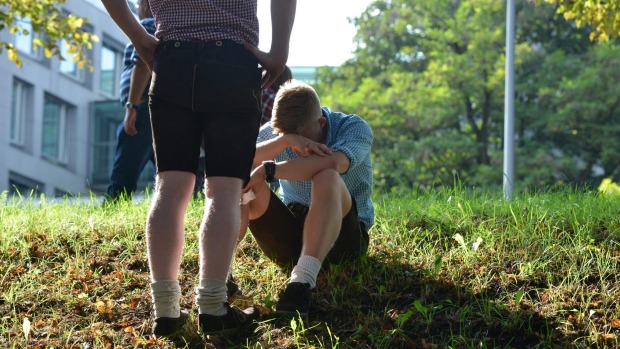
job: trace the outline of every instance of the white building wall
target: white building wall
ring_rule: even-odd
[[[105,39],[121,51],[127,39],[105,11],[99,0],[68,0],[62,8],[81,17],[88,18],[93,31],[100,39],[91,52],[93,73],[84,68],[84,82],[79,82],[71,77],[59,72],[59,60],[55,57],[38,61],[22,53],[23,66],[19,68],[8,59],[5,50],[0,57],[0,192],[9,190],[10,173],[26,177],[44,185],[42,192],[49,196],[59,192],[66,192],[74,194],[87,194],[90,190],[88,182],[90,167],[93,102],[119,99],[101,92],[99,88],[101,47]],[[69,147],[69,162],[65,165],[61,165],[48,160],[41,155],[44,106],[44,99],[46,93],[54,96],[74,107],[73,122],[68,135]],[[26,147],[12,145],[9,136],[14,77],[32,85],[32,98],[29,102],[29,120],[26,132]],[[0,34],[0,41],[13,42],[14,37],[5,29]]]

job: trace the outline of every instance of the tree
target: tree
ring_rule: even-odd
[[[85,50],[92,49],[92,43],[97,42],[98,37],[84,29],[87,19],[63,12],[59,6],[67,0],[1,0],[0,5],[2,9],[0,13],[0,30],[7,28],[11,34],[19,34],[28,35],[34,33],[39,33],[33,40],[33,49],[42,48],[46,57],[57,56],[64,60],[68,57],[62,57],[60,44],[67,45],[65,52],[73,55],[73,59],[80,68],[89,63]],[[12,42],[0,42],[0,52],[5,49],[10,60],[14,61],[17,66],[21,67],[22,63],[17,49]],[[93,68],[89,65],[89,70]]]
[[[338,75],[323,77],[326,83],[346,88],[341,92],[322,93],[334,99],[335,105],[347,103],[346,109],[355,111],[368,119],[375,132],[375,161],[379,184],[388,187],[400,184],[426,186],[438,181],[451,183],[455,172],[464,177],[473,177],[476,166],[496,166],[493,154],[502,149],[496,135],[501,129],[503,95],[505,12],[503,3],[494,0],[442,1],[391,0],[374,2],[357,21],[359,47],[353,60],[346,64]],[[519,44],[518,52],[528,51],[529,45]],[[371,105],[351,105],[352,98]]]
[[[452,185],[455,173],[465,185],[500,185],[502,180],[504,89],[505,4],[492,0],[376,0],[356,21],[358,47],[353,58],[340,68],[320,68],[317,75],[317,90],[326,104],[344,112],[357,113],[368,121],[375,134],[373,153],[375,178],[379,188],[390,189],[401,185],[427,187],[443,183]],[[618,78],[614,55],[620,53],[614,46],[605,46],[589,40],[590,30],[568,22],[550,5],[535,6],[528,0],[519,0],[517,4],[516,90],[517,174],[521,186],[545,187],[566,180],[577,182],[595,182],[599,173],[611,175],[620,173],[620,167],[614,156],[620,149],[612,142],[620,137],[620,130],[609,125],[620,124],[617,99],[620,92],[613,87]]]
[[[544,0],[545,2],[557,5],[557,12],[564,15],[567,20],[573,20],[578,27],[591,26],[592,30],[590,37],[593,40],[606,41],[610,39],[614,39],[620,37],[620,0]]]

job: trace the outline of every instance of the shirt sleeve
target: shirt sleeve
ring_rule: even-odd
[[[257,143],[259,143],[276,137],[278,135],[274,133],[274,130],[272,126],[270,121],[260,127],[257,139]]]
[[[360,165],[370,152],[373,140],[373,133],[368,123],[358,116],[352,116],[347,122],[340,127],[337,134],[334,138],[336,141],[329,146],[333,152],[341,151],[348,157],[350,162],[349,169],[350,170]]]

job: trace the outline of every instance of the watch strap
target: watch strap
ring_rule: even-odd
[[[262,163],[265,169],[266,173],[266,181],[269,182],[273,182],[275,179],[276,164],[275,161],[265,161]]]
[[[137,109],[138,107],[138,105],[131,102],[127,102],[125,105],[125,108],[128,109]]]

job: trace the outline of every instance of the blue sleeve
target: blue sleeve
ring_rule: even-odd
[[[370,153],[373,140],[373,134],[371,128],[363,119],[358,116],[352,116],[347,122],[340,127],[336,136],[335,137],[336,141],[330,145],[331,150],[335,152],[340,151],[344,153],[350,160],[349,170],[353,169],[361,163],[368,155]]]
[[[278,135],[274,133],[274,130],[272,126],[270,121],[266,123],[259,129],[258,139],[257,137],[257,143],[259,143],[276,137]]]

